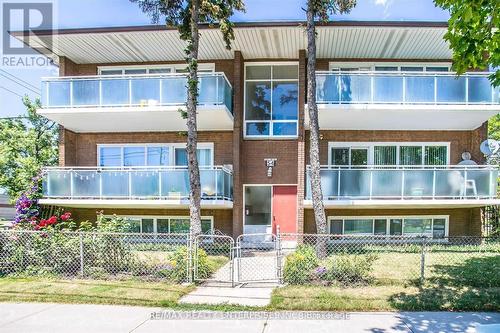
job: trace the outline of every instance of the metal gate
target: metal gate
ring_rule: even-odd
[[[236,275],[238,283],[257,282],[280,282],[281,278],[281,269],[282,267],[280,239],[273,234],[244,234],[237,237],[236,245]]]
[[[234,276],[234,240],[232,237],[225,235],[213,235],[203,234],[195,237],[194,241],[193,260],[193,276],[195,281],[209,281],[225,283],[230,283],[234,286],[235,277]],[[217,261],[221,260],[222,264],[215,272],[208,272],[203,269],[207,265],[200,265],[200,260],[206,260],[205,255],[219,257]]]

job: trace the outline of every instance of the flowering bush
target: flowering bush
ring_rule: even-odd
[[[41,196],[40,184],[41,182],[41,175],[33,178],[31,187],[17,199],[15,206],[16,210],[16,216],[14,222],[15,225],[30,224],[33,220],[37,219],[40,214],[40,208],[38,204],[38,200]]]

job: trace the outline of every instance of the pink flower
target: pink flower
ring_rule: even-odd
[[[56,223],[57,223],[57,217],[55,216],[53,216],[49,218],[46,222],[48,225],[52,225]]]
[[[67,212],[62,215],[60,217],[62,221],[66,221],[71,218],[71,213],[69,212]]]

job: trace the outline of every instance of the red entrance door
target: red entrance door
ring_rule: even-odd
[[[276,233],[276,226],[280,225],[280,232],[285,233],[297,233],[297,186],[273,186],[272,207],[273,216],[272,225],[273,233]]]

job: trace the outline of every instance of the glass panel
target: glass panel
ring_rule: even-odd
[[[385,235],[387,232],[387,220],[385,219],[375,219],[374,224],[374,234],[377,235]]]
[[[338,166],[342,166],[349,165],[349,148],[332,148],[331,161],[331,165]]]
[[[384,102],[382,103],[391,102],[399,102],[403,101],[403,78],[400,76],[374,76],[374,88],[373,96],[374,102]]]
[[[374,149],[374,164],[377,165],[396,165],[397,163],[396,156],[397,158],[396,151],[396,146],[375,146]]]
[[[344,220],[344,234],[372,234],[373,232],[373,220],[371,219],[354,219],[352,220]]]
[[[434,66],[427,66],[426,69],[426,71],[431,72],[448,72],[448,67]]]
[[[124,74],[128,75],[141,74],[146,74],[147,70],[145,69],[125,69],[124,72]]]
[[[199,89],[198,104],[216,104],[219,102],[217,89],[218,85],[218,81],[219,77],[211,75],[210,76],[202,75],[199,81]],[[222,89],[222,86],[219,86],[219,89]]]
[[[152,74],[171,73],[171,69],[169,68],[151,68],[150,70],[149,68],[149,73]]]
[[[162,190],[162,196],[164,196],[175,199],[179,198],[186,198],[189,194],[189,178],[187,170],[170,170],[161,172]]]
[[[132,103],[141,106],[155,106],[159,104],[160,100],[160,79],[154,79],[148,78],[146,79],[132,79],[131,81],[132,89]]]
[[[270,82],[246,82],[246,109],[245,120],[269,120],[271,117],[271,86]]]
[[[120,166],[122,165],[121,154],[121,147],[100,147],[100,166]]]
[[[445,230],[446,220],[441,218],[437,219],[434,219],[433,222],[433,237],[436,238],[441,238],[445,237]]]
[[[434,77],[414,76],[407,76],[405,79],[406,88],[405,95],[406,101],[412,103],[429,103],[434,102],[434,85],[435,81]]]
[[[368,163],[368,149],[364,148],[361,149],[353,148],[351,150],[351,165],[356,166],[360,166],[367,165]]]
[[[95,106],[99,105],[99,81],[95,80],[74,80],[73,83],[73,105],[80,105]]]
[[[142,232],[145,233],[154,233],[154,219],[142,219]]]
[[[250,136],[258,136],[269,135],[270,131],[270,123],[268,122],[247,122],[246,125],[246,134]]]
[[[342,234],[343,227],[343,223],[342,220],[331,220],[330,223],[330,233],[333,234],[338,235]]]
[[[346,102],[367,102],[371,100],[371,77],[364,75],[340,75],[341,93],[341,101]]]
[[[70,81],[55,81],[53,82],[48,82],[49,89],[48,92],[48,102],[50,107],[59,106],[70,106]]]
[[[432,231],[432,219],[422,218],[414,218],[410,219],[405,219],[404,221],[403,230],[404,234],[418,234],[431,233]]]
[[[447,163],[447,146],[426,146],[425,149],[425,162],[424,160],[425,165],[446,165]]]
[[[187,99],[187,91],[186,87],[187,83],[187,79],[184,77],[174,77],[172,78],[165,78],[161,79],[162,81],[162,88],[161,92],[162,96],[162,104],[184,104]]]
[[[145,148],[143,147],[124,147],[123,150],[123,154],[124,166],[144,166],[145,164]]]
[[[73,196],[78,197],[99,197],[100,193],[99,186],[100,173],[93,171],[86,171],[80,170],[73,172]]]
[[[402,193],[402,187],[401,189],[402,179],[402,171],[398,170],[372,170],[372,196],[377,197],[388,197],[390,198],[401,197]]]
[[[495,184],[490,188],[490,175],[493,176],[490,170],[467,170],[465,189],[465,193],[467,197],[472,198],[484,197],[495,196]],[[491,188],[492,193],[489,192]]]
[[[436,196],[441,197],[455,197],[463,195],[464,189],[464,184],[465,180],[463,171],[455,170],[436,170]]]
[[[169,231],[169,220],[167,219],[157,219],[157,232],[160,233],[168,233]]]
[[[183,218],[175,218],[170,220],[170,233],[189,233],[190,228],[190,224],[189,219]]]
[[[423,197],[431,197],[433,193],[433,170],[413,170],[409,171],[404,171],[404,195],[408,197],[414,197],[418,198]]]
[[[390,222],[390,235],[402,235],[402,219],[391,219]]]
[[[129,79],[104,79],[101,84],[102,86],[102,105],[130,105],[129,94]]]
[[[212,224],[210,219],[202,219],[201,222],[202,233],[211,233],[212,231]]]
[[[422,67],[405,66],[402,66],[401,69],[401,71],[405,72],[406,71],[423,72],[424,68]]]
[[[321,184],[324,197],[325,200],[333,199],[338,197],[338,182],[339,170],[321,170],[320,172],[321,180]],[[306,194],[308,199],[311,199],[311,190],[310,175],[308,171],[307,173]]]
[[[72,195],[70,191],[71,187],[71,173],[64,171],[49,171],[46,178],[46,182],[45,186],[47,195],[55,197],[68,197]]]
[[[339,90],[339,74],[317,74],[317,89],[316,93],[318,102],[327,102],[332,103],[340,101]]]
[[[273,82],[272,107],[272,120],[297,120],[298,116],[298,82]]]
[[[104,171],[101,173],[102,181],[102,192],[103,196],[110,197],[124,197],[129,195],[129,175],[127,172],[113,171]]]
[[[150,166],[164,166],[169,165],[169,147],[148,147],[147,150],[147,165]]]
[[[298,79],[298,66],[296,65],[277,65],[272,67],[272,75],[273,79]]]
[[[466,81],[465,77],[457,78],[453,76],[437,76],[437,101],[440,102],[465,103],[465,89]]]
[[[246,69],[246,79],[271,79],[271,66],[247,66]]]
[[[421,165],[422,163],[422,147],[420,146],[400,146],[400,160],[399,164],[402,165]]]
[[[375,69],[375,71],[398,71],[398,67],[396,66],[376,66]]]
[[[472,76],[467,79],[469,80],[468,85],[468,99],[469,103],[492,103],[492,90],[490,82],[488,77],[474,77]]]
[[[197,149],[197,157],[199,165],[200,166],[208,166],[212,165],[212,149],[208,148],[199,148],[201,149]],[[175,148],[175,165],[178,166],[187,166],[188,164],[187,153],[185,148]]]
[[[214,199],[216,196],[216,186],[215,171],[213,170],[200,170],[201,195],[203,199]]]
[[[276,136],[297,136],[297,123],[295,122],[274,122],[273,125],[273,135]]]
[[[114,70],[101,70],[101,75],[122,75],[123,71],[124,70],[118,69]]]
[[[340,174],[340,197],[369,197],[370,193],[370,178],[369,171],[365,170],[339,170]],[[338,191],[334,188],[335,192]]]
[[[271,225],[271,206],[272,186],[246,186],[245,189],[245,225]]]
[[[159,194],[159,176],[158,171],[146,170],[137,171],[131,172],[130,178],[131,180],[131,195],[137,197],[157,197]]]

